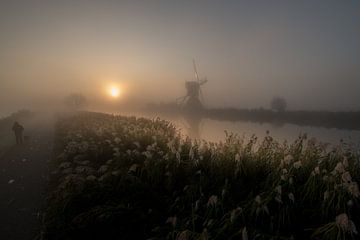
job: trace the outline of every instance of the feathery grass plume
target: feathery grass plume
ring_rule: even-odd
[[[262,141],[252,135],[249,140],[226,131],[226,141],[217,143],[182,138],[177,129],[169,123],[160,119],[149,119],[84,112],[61,120],[56,125],[55,151],[44,224],[44,237],[50,239],[60,238],[65,239],[91,238],[99,233],[104,239],[130,238],[139,239],[296,239],[318,238],[323,239],[349,239],[358,237],[357,228],[360,223],[360,194],[358,184],[360,180],[360,152],[343,144],[333,149],[302,134],[294,143],[278,143],[268,134]]]

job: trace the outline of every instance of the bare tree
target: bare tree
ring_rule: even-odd
[[[79,110],[80,109],[84,108],[87,104],[87,100],[86,97],[79,93],[71,93],[73,94],[69,94],[64,100],[65,105],[70,108]]]
[[[287,103],[285,99],[281,97],[274,97],[271,102],[271,109],[278,112],[283,112],[285,111],[287,107]]]

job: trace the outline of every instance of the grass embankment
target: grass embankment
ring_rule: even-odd
[[[174,127],[165,121],[140,119],[91,113],[82,113],[59,121],[56,128],[56,157],[52,176],[51,189],[45,219],[45,238],[50,239],[242,239],[308,239],[312,237],[316,239],[347,239],[358,236],[357,231],[360,225],[358,181],[360,177],[359,155],[345,146],[335,148],[331,151],[326,151],[325,146],[303,136],[290,145],[286,143],[280,144],[268,136],[260,143],[254,136],[249,142],[229,134],[225,143],[192,142],[188,139],[181,139]]]

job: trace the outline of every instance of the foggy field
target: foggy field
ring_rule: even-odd
[[[360,174],[359,152],[344,145],[328,149],[322,144],[302,136],[291,144],[279,144],[268,135],[263,141],[254,138],[247,142],[229,133],[225,143],[212,143],[181,138],[175,128],[167,121],[109,115],[100,113],[81,113],[58,120],[55,135],[55,158],[51,167],[50,187],[43,228],[45,239],[206,239],[307,239],[311,236],[315,239],[349,239],[355,236],[360,222],[360,212],[358,183]]]
[[[360,0],[300,0],[241,0],[135,0],[0,0],[0,240],[76,240],[80,239],[189,240],[341,240],[360,239],[360,46]]]
[[[22,240],[33,239],[37,236],[40,236],[40,225],[42,213],[45,202],[45,189],[47,188],[48,164],[52,157],[53,127],[53,119],[51,114],[34,113],[29,111],[19,111],[5,118],[0,118],[0,214],[0,239],[11,239]],[[28,139],[21,145],[16,145],[14,135],[11,129],[14,121],[21,121],[25,126],[24,134]]]

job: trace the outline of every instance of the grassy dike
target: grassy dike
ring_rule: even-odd
[[[360,226],[359,200],[360,194],[357,183],[360,179],[359,152],[344,144],[330,149],[313,139],[301,136],[293,143],[278,143],[269,136],[260,141],[255,136],[247,141],[229,133],[225,142],[213,143],[202,141],[195,142],[181,137],[176,129],[166,121],[85,112],[58,120],[56,125],[54,157],[48,194],[48,203],[44,219],[44,239],[245,239],[357,239]]]

